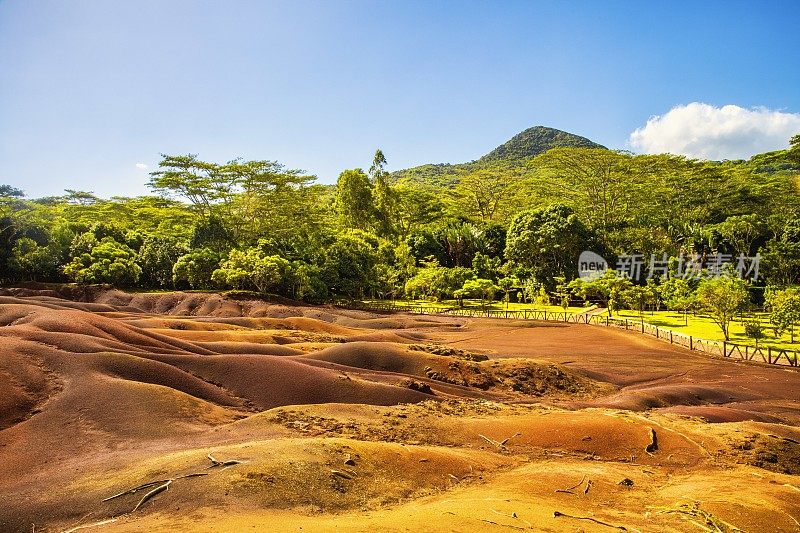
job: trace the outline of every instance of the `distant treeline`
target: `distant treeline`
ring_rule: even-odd
[[[613,261],[621,254],[665,255],[726,253],[762,256],[759,284],[785,287],[800,282],[800,136],[795,136],[790,149],[758,155],[747,161],[705,162],[668,155],[637,155],[600,148],[555,148],[531,159],[488,159],[465,165],[429,166],[389,175],[383,154],[378,151],[370,168],[345,170],[334,187],[317,184],[315,177],[272,161],[205,162],[192,155],[164,155],[149,184],[154,196],[102,199],[89,192],[67,190],[63,196],[30,199],[13,187],[0,185],[0,283],[28,281],[108,283],[124,288],[181,289],[244,289],[316,302],[343,297],[470,297],[489,288],[520,289],[522,299],[545,295],[553,300],[576,275],[578,253],[588,248]]]

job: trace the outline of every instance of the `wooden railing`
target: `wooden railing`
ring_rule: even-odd
[[[733,343],[726,341],[718,341],[699,338],[656,326],[639,320],[593,315],[586,311],[576,312],[537,310],[505,310],[470,308],[442,308],[434,306],[400,305],[389,302],[340,301],[335,304],[340,307],[378,312],[402,312],[414,314],[484,318],[493,318],[523,320],[535,320],[596,325],[623,329],[655,337],[660,340],[681,346],[690,350],[720,357],[799,367],[799,351],[770,347],[758,347]]]

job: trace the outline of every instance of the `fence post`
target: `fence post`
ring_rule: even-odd
[[[544,313],[544,319],[546,322],[547,318],[547,311],[545,308]]]
[[[606,327],[610,326],[609,325],[609,317],[607,314],[606,319]]]
[[[689,339],[689,346],[690,350],[693,350],[693,338],[690,334]]]
[[[628,320],[626,317],[625,322],[626,332],[628,329]]]
[[[659,339],[659,329],[656,325],[655,330],[656,334],[656,338]]]
[[[772,351],[771,347],[768,347],[768,361],[771,365],[772,363]]]
[[[727,342],[725,341],[723,341],[723,357],[728,357],[727,348]]]
[[[670,329],[670,342],[672,345],[673,341],[673,333]]]
[[[523,315],[525,320],[526,318],[527,320],[527,309],[523,310],[524,315]]]

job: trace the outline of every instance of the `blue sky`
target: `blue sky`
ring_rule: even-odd
[[[225,161],[236,157],[272,159],[313,173],[328,184],[345,168],[368,166],[375,148],[383,148],[392,170],[429,162],[462,162],[476,159],[527,126],[546,125],[577,133],[614,148],[681,150],[685,120],[698,122],[708,108],[719,119],[721,105],[740,106],[741,125],[717,124],[721,131],[737,127],[737,139],[748,132],[748,110],[759,107],[774,111],[784,130],[773,130],[771,114],[761,127],[781,139],[800,117],[800,2],[772,2],[597,2],[294,1],[288,2],[82,1],[0,0],[0,182],[24,188],[30,196],[57,194],[64,188],[91,190],[102,196],[144,194],[148,170],[135,167],[139,162],[153,169],[162,153],[197,153],[206,160]],[[709,106],[658,124],[632,146],[631,134],[651,117],[696,101]],[[693,132],[709,129],[695,123]]]

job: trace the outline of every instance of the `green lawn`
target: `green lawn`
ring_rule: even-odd
[[[721,329],[707,316],[701,314],[688,316],[688,325],[684,325],[685,318],[683,314],[671,311],[649,312],[644,313],[643,317],[644,322],[698,338],[720,341],[724,340]],[[796,350],[800,350],[800,328],[795,333],[795,341],[792,345],[789,332],[784,333],[780,338],[776,338],[768,319],[768,315],[764,313],[757,313],[745,320],[758,319],[765,327],[765,338],[759,341],[759,346]],[[738,318],[730,325],[730,342],[754,346],[755,341],[744,334],[744,325]],[[615,313],[616,317],[637,321],[641,320],[638,312],[625,310]]]

